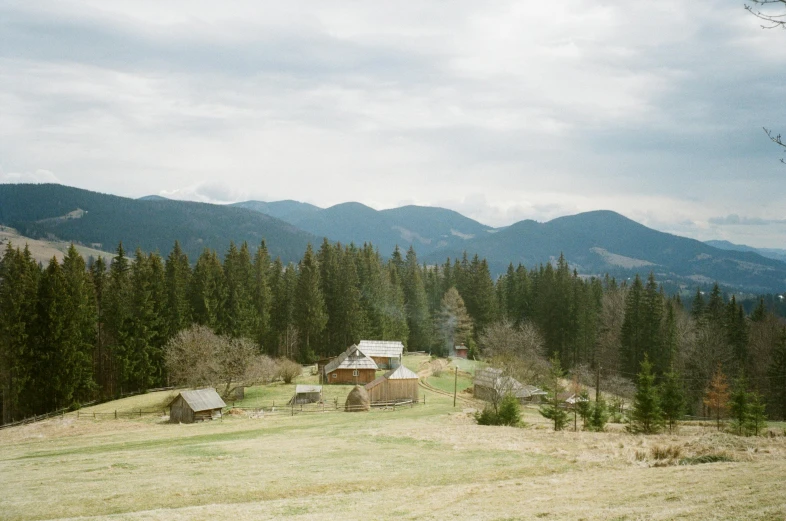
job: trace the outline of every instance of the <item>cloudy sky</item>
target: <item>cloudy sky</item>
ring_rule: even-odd
[[[412,204],[448,206],[489,225],[506,225],[528,217],[540,221],[594,209],[613,209],[651,227],[701,239],[719,238],[761,247],[786,247],[786,166],[778,161],[786,153],[768,141],[762,126],[786,132],[786,30],[761,30],[759,21],[743,10],[742,0],[496,2],[490,1],[349,2],[81,1],[0,0],[0,182],[49,181],[131,197],[153,194],[211,202],[294,199],[325,206],[354,199],[377,209]]]

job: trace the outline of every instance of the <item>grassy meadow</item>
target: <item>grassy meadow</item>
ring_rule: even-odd
[[[467,392],[457,408],[452,408],[452,397],[427,390],[427,405],[358,413],[263,414],[226,414],[224,420],[192,425],[168,425],[164,416],[94,420],[87,415],[68,414],[61,418],[0,431],[0,520],[59,519],[174,520],[232,519],[236,521],[276,519],[311,520],[458,519],[491,520],[560,519],[569,520],[708,519],[782,520],[786,515],[786,501],[782,481],[786,473],[786,436],[738,438],[700,424],[681,427],[680,433],[641,437],[628,434],[618,425],[610,425],[608,433],[553,432],[533,408],[525,410],[525,428],[475,426]],[[247,390],[244,406],[288,399],[295,385],[276,384]],[[107,411],[162,406],[172,395],[163,391],[98,406]],[[454,376],[449,371],[428,380],[432,386],[452,389]],[[350,386],[327,386],[327,397],[342,402]],[[419,370],[425,357],[407,357],[406,365]],[[698,457],[711,455],[720,462],[697,464]],[[460,391],[468,378],[459,373]]]

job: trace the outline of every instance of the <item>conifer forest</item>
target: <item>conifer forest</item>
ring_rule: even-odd
[[[702,415],[703,399],[718,367],[733,379],[744,375],[745,386],[765,397],[769,417],[786,418],[786,333],[782,320],[769,311],[762,300],[749,314],[733,296],[728,300],[717,285],[706,294],[698,290],[690,302],[664,293],[654,275],[621,282],[609,277],[579,277],[563,259],[536,267],[512,266],[494,281],[486,260],[477,257],[447,258],[443,265],[421,265],[412,247],[406,253],[397,249],[386,259],[371,244],[345,246],[324,241],[316,251],[309,245],[297,265],[271,259],[264,241],[254,250],[247,244],[233,245],[222,255],[208,248],[196,259],[189,259],[176,242],[167,257],[138,250],[131,254],[119,245],[113,258],[83,259],[73,246],[60,263],[54,258],[44,267],[35,262],[27,249],[9,244],[0,263],[0,369],[3,421],[168,385],[164,348],[174,335],[196,323],[218,334],[253,341],[260,353],[307,363],[335,355],[362,339],[402,340],[409,350],[448,356],[452,344],[464,343],[476,359],[490,358],[507,349],[508,360],[556,358],[565,370],[599,379],[602,386],[630,387],[646,357],[658,382],[667,376],[686,394],[689,412]],[[526,333],[535,351],[517,352],[517,347],[494,345],[499,328]],[[537,386],[546,373],[535,370],[529,376]]]

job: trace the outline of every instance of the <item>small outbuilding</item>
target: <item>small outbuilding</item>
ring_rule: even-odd
[[[401,365],[401,359],[403,355],[404,346],[401,341],[365,340],[361,340],[358,347],[364,354],[374,360],[377,365],[380,369],[393,369]]]
[[[476,398],[487,401],[493,401],[507,394],[513,395],[522,403],[533,401],[537,401],[539,397],[545,395],[545,392],[531,385],[523,385],[515,379],[509,376],[503,376],[501,369],[491,368],[484,368],[476,371],[474,380],[473,393]]]
[[[352,345],[346,350],[325,366],[324,371],[325,383],[336,384],[351,384],[362,385],[370,382],[374,380],[378,367],[374,360],[369,357],[360,350],[357,345]]]
[[[322,386],[318,385],[309,385],[297,384],[295,393],[288,403],[288,405],[297,405],[314,403],[318,403],[322,401]]]
[[[222,418],[222,409],[227,406],[216,391],[212,389],[201,389],[197,390],[183,391],[169,404],[170,412],[170,423],[192,423]]]
[[[402,365],[396,369],[389,371],[366,385],[365,388],[368,393],[371,403],[411,401],[416,402],[419,398],[419,380],[417,374]]]
[[[454,347],[454,356],[457,358],[467,359],[468,357],[468,349],[462,342],[462,344],[455,346]]]

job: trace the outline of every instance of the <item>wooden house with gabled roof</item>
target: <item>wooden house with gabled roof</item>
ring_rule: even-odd
[[[182,391],[179,394],[169,405],[170,411],[170,423],[192,423],[221,418],[222,414],[222,409],[227,406],[225,403],[214,389],[205,389]]]
[[[389,371],[366,385],[365,388],[372,404],[382,402],[397,402],[411,400],[415,403],[419,398],[419,380],[418,375],[406,367],[402,365],[397,368]]]
[[[324,379],[325,383],[334,384],[351,384],[362,385],[370,382],[374,380],[378,367],[375,361],[362,352],[357,345],[354,344],[326,365],[324,369]]]

